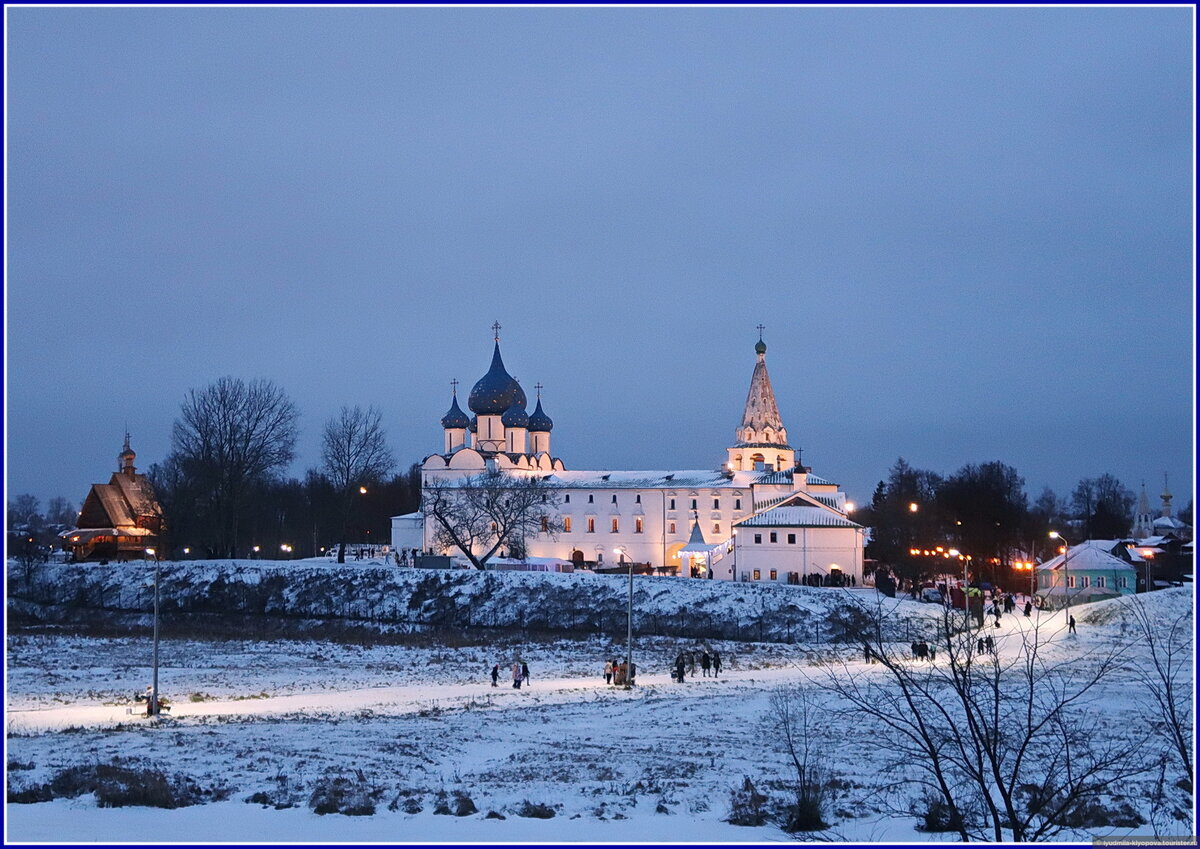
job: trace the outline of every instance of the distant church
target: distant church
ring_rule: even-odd
[[[785,583],[862,584],[864,528],[849,518],[851,507],[837,485],[816,475],[799,461],[780,416],[765,361],[766,345],[760,337],[743,416],[721,467],[697,470],[571,471],[551,450],[552,421],[543,408],[539,386],[534,412],[527,413],[527,394],[505,368],[500,351],[497,324],[490,370],[473,387],[464,412],[454,391],[449,411],[442,417],[443,448],[422,462],[422,486],[497,471],[516,476],[537,475],[555,488],[562,532],[525,540],[526,554],[599,570],[610,569],[618,559],[631,559],[660,575]],[[393,518],[392,540],[395,548],[453,555],[455,551],[435,551],[433,521],[420,512]]]
[[[142,475],[137,473],[134,464],[136,455],[130,446],[130,437],[126,432],[123,448],[118,457],[118,471],[113,474],[108,484],[93,484],[85,500],[75,529],[61,533],[65,547],[69,547],[76,561],[132,558],[143,559],[146,549],[159,547],[164,528],[163,511],[156,498],[151,483]]]

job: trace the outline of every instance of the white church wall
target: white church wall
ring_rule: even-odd
[[[738,535],[735,555],[738,580],[788,582],[788,572],[794,572],[802,578],[805,574],[830,574],[835,566],[845,576],[854,576],[856,584],[862,584],[862,564],[861,531],[853,528],[740,527]]]

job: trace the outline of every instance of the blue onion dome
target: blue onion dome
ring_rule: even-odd
[[[528,429],[532,432],[550,432],[553,427],[553,422],[548,415],[544,412],[539,398],[534,412],[529,418],[529,425]]]
[[[515,379],[508,374],[504,366],[497,343],[495,347],[491,366],[487,374],[476,383],[471,392],[468,401],[469,410],[479,415],[501,415],[514,405],[519,405],[523,410],[527,404],[525,394]]]
[[[441,420],[442,427],[446,429],[464,429],[469,427],[471,423],[470,419],[461,409],[457,403],[457,399],[455,395],[451,407]]]
[[[501,424],[507,428],[528,428],[530,419],[522,404],[518,403],[514,403],[503,415],[501,419]]]
[[[761,338],[756,344],[755,349],[756,354],[765,354],[766,350],[766,345]]]

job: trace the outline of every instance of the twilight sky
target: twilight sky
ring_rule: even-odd
[[[1004,460],[1023,474],[1031,500],[1047,485],[1065,496],[1079,479],[1109,472],[1156,497],[1167,470],[1179,510],[1193,488],[1194,385],[1192,9],[1184,8],[187,9],[7,8],[6,489],[78,500],[113,471],[127,424],[141,469],[164,458],[183,395],[224,375],[276,380],[302,410],[297,477],[319,462],[320,427],[344,404],[379,405],[403,466],[438,450],[453,377],[465,396],[490,363],[492,321],[500,320],[504,361],[529,394],[542,381],[557,455],[571,468],[714,468],[723,462],[746,397],[760,321],[783,421],[808,464],[863,503],[897,457],[947,475],[966,463]]]

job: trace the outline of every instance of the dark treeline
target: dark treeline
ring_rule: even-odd
[[[1050,538],[1050,531],[1058,531],[1073,544],[1092,539],[1128,540],[1133,525],[1136,495],[1111,474],[1081,480],[1066,499],[1047,487],[1030,504],[1024,480],[1014,468],[1002,462],[967,464],[948,477],[912,467],[901,457],[877,486],[870,504],[854,517],[872,530],[865,555],[909,583],[961,568],[947,565],[946,558],[935,552],[952,548],[971,558],[971,581],[982,580],[1016,588],[1029,581],[1029,572],[1014,568],[1017,563],[1046,561],[1055,555],[1062,541]],[[1180,515],[1190,525],[1191,504]]]
[[[223,377],[201,390],[189,390],[173,425],[170,454],[160,462],[151,465],[146,474],[162,507],[166,529],[157,551],[164,559],[234,557],[285,559],[312,556],[340,543],[379,545],[390,543],[390,516],[416,511],[420,502],[420,472],[416,463],[399,474],[382,425],[382,416],[376,408],[344,407],[323,424],[320,461],[300,479],[284,477],[294,459],[299,413],[282,389],[270,381]],[[43,515],[36,497],[21,494],[8,502],[8,554],[34,563],[60,544],[57,533],[75,527],[79,505],[56,497]]]

